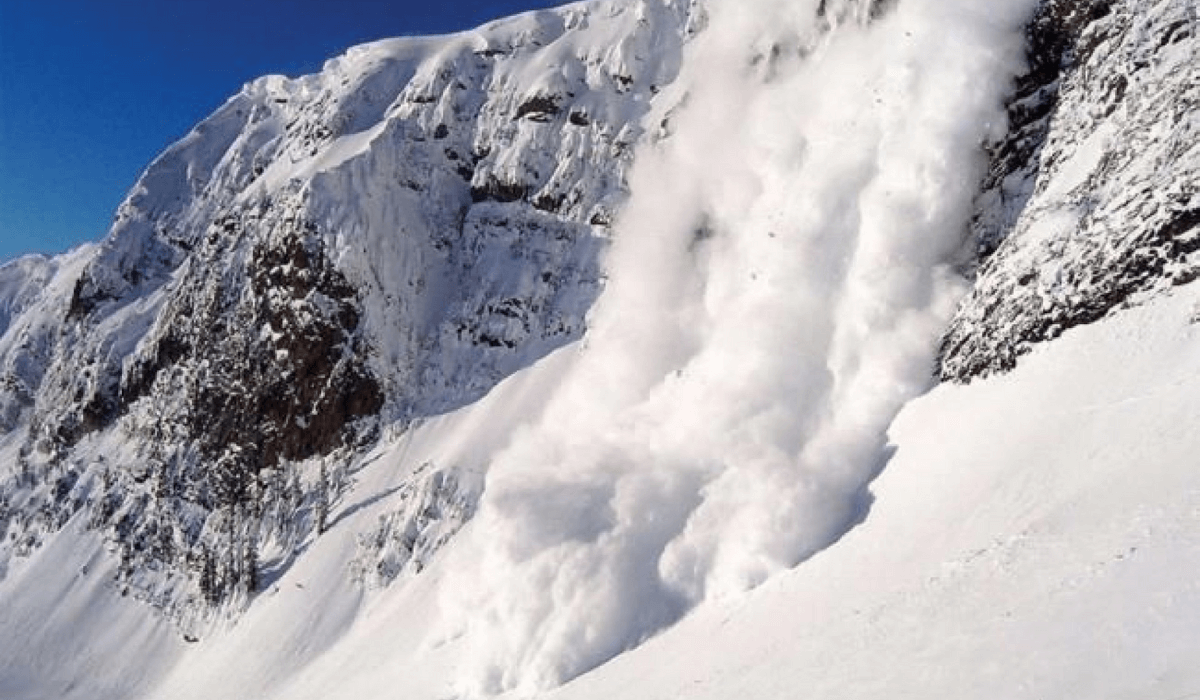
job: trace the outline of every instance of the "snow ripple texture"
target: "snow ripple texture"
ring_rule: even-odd
[[[874,4],[781,0],[711,2],[710,26],[687,48],[678,85],[688,93],[668,139],[642,146],[631,176],[632,198],[616,225],[616,241],[607,261],[609,284],[595,306],[577,363],[542,415],[492,462],[480,508],[442,595],[452,634],[467,633],[474,643],[472,692],[531,691],[565,681],[636,645],[701,602],[739,593],[825,548],[863,517],[870,502],[867,486],[887,457],[885,429],[903,404],[928,386],[936,343],[965,287],[948,263],[962,244],[984,161],[980,144],[1004,129],[1002,102],[1022,61],[1021,27],[1034,5],[1030,0],[901,0],[875,21],[864,21]]]

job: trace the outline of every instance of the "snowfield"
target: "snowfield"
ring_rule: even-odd
[[[1015,373],[965,386],[942,386],[907,406],[889,431],[893,455],[871,488],[873,501],[864,522],[824,552],[743,597],[705,605],[659,636],[544,697],[565,698],[910,698],[1168,700],[1200,690],[1200,433],[1196,428],[1200,375],[1200,285],[1193,284],[1149,305],[1068,333],[1058,343],[1038,349]],[[444,571],[435,569],[419,586],[368,598],[354,623],[329,651],[266,698],[452,697],[467,640],[430,638],[433,591]],[[293,589],[293,610],[272,616],[278,629],[249,618],[237,652],[218,640],[224,659],[258,658],[263,639],[286,640],[297,633],[294,621],[312,613]],[[250,678],[264,678],[275,664],[203,665],[189,661],[157,697],[181,698],[237,667]],[[498,392],[525,391],[536,377],[518,376]],[[221,697],[245,697],[248,690],[234,684]],[[337,570],[340,560],[313,570]]]
[[[1014,372],[964,386],[943,385],[908,405],[889,430],[891,457],[871,487],[872,501],[863,521],[830,548],[743,596],[707,603],[639,647],[539,698],[907,698],[1171,700],[1200,690],[1200,431],[1196,431],[1200,368],[1200,284],[1191,284],[1099,323],[1070,330],[1057,342],[1040,347]],[[104,578],[73,586],[98,549],[94,538],[63,537],[16,566],[0,585],[0,624],[9,632],[0,644],[5,698],[276,698],[289,700],[381,697],[452,698],[470,651],[466,638],[441,635],[437,591],[453,556],[442,556],[406,584],[362,593],[348,582],[355,533],[390,508],[387,484],[397,473],[426,463],[472,465],[497,444],[519,413],[536,406],[576,358],[572,346],[508,380],[480,403],[421,426],[369,458],[332,529],[260,597],[242,620],[195,643],[182,643],[165,622],[105,589]]]
[[[518,16],[453,36],[388,40],[351,49],[314,76],[255,80],[146,169],[103,243],[0,267],[0,700],[269,700],[545,698],[771,699],[1174,700],[1200,696],[1200,215],[1192,119],[1158,120],[1157,114],[1194,114],[1200,24],[1181,0],[599,0]]]

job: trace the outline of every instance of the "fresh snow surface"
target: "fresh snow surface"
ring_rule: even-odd
[[[743,596],[702,604],[674,626],[610,662],[541,697],[586,700],[602,698],[905,698],[1169,700],[1200,691],[1200,472],[1195,468],[1200,446],[1195,397],[1200,390],[1200,283],[1099,323],[1070,330],[1057,342],[1039,347],[1015,372],[965,386],[943,385],[907,406],[889,431],[891,459],[871,487],[872,502],[864,521],[827,550]],[[128,671],[176,663],[166,685],[128,697],[358,700],[365,697],[450,698],[472,652],[469,638],[441,635],[437,592],[455,559],[443,556],[419,576],[381,591],[353,594],[345,582],[350,532],[387,508],[387,485],[396,472],[429,460],[474,465],[523,410],[531,410],[579,357],[569,348],[509,380],[481,403],[418,428],[377,455],[345,507],[348,515],[261,598],[237,626],[188,647],[124,651],[112,663]],[[101,605],[74,618],[84,631],[111,610]],[[81,657],[42,649],[72,669]],[[8,654],[23,642],[10,636],[3,643]],[[16,688],[4,697],[42,697]],[[42,571],[48,589],[57,575]],[[84,671],[81,686],[96,680]]]
[[[117,563],[105,552],[97,532],[86,532],[77,518],[58,536],[27,559],[18,560],[0,579],[0,697],[9,700],[118,700],[146,692],[181,655],[184,645],[177,632],[150,608],[122,595],[111,583]]]

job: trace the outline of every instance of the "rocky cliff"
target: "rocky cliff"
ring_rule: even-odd
[[[0,422],[6,466],[0,492],[0,560],[29,552],[74,517],[105,533],[121,559],[121,588],[177,612],[255,593],[262,573],[285,567],[305,539],[321,532],[353,456],[390,429],[473,402],[502,378],[582,334],[585,313],[601,287],[600,257],[622,200],[633,145],[663,130],[669,105],[658,97],[676,75],[682,46],[704,21],[692,2],[663,2],[598,2],[521,15],[459,35],[384,41],[351,49],[316,74],[296,79],[273,76],[255,80],[151,164],[119,209],[108,237],[55,259],[28,257],[0,268]],[[454,480],[438,478],[427,490],[434,495]]]
[[[1008,110],[1010,123],[1007,137],[992,146],[993,159],[973,223],[977,251],[974,286],[946,334],[940,371],[942,379],[960,381],[1010,369],[1036,343],[1052,340],[1068,328],[1095,321],[1163,287],[1190,282],[1200,276],[1200,201],[1196,190],[1200,175],[1200,108],[1200,54],[1196,4],[1177,0],[1046,0],[1029,26],[1030,70],[1021,80]]]

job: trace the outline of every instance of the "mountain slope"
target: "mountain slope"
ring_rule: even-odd
[[[1196,395],[1200,388],[1200,288],[1194,282],[1147,305],[1087,327],[1068,330],[1059,341],[1034,349],[1014,372],[962,387],[944,384],[907,407],[889,432],[897,454],[871,489],[877,501],[866,521],[836,545],[742,600],[705,609],[648,644],[549,697],[727,698],[734,694],[762,698],[927,698],[931,697],[1008,698],[1079,697],[1167,700],[1200,689],[1200,477],[1197,473]]]
[[[983,257],[972,292],[952,323],[944,343],[941,378],[959,381],[1011,368],[1032,344],[1052,339],[1068,327],[1093,321],[1159,288],[1188,282],[1200,275],[1200,215],[1196,196],[1200,151],[1196,148],[1200,83],[1197,77],[1197,20],[1193,3],[1169,0],[1145,3],[1099,0],[1088,2],[1048,2],[1030,27],[1041,55],[1008,111],[1015,127],[998,147],[974,227]]]
[[[1200,373],[1200,288],[1193,282],[1126,313],[1066,332],[1061,339],[1035,349],[1013,372],[963,386],[944,385],[907,407],[889,433],[896,455],[871,489],[876,499],[869,518],[835,546],[743,597],[702,607],[647,643],[570,683],[547,697],[726,697],[736,691],[762,697],[793,697],[798,687],[814,697],[911,697],[1034,698],[1075,694],[1114,699],[1174,698],[1200,687],[1196,662],[1200,566],[1194,404]],[[353,511],[265,593],[238,626],[192,645],[170,641],[141,655],[129,647],[98,665],[133,685],[148,666],[175,664],[170,676],[145,697],[211,697],[350,698],[386,694],[433,698],[453,696],[467,649],[465,639],[429,635],[439,624],[437,589],[448,571],[445,558],[404,585],[357,594],[345,574],[359,532],[391,508],[383,495],[406,464],[445,460],[472,464],[471,447],[494,440],[514,411],[531,410],[573,361],[568,351],[507,381],[487,400],[426,425],[384,452],[363,475]],[[64,619],[64,635],[104,613],[98,605]],[[133,606],[107,620],[140,620]],[[60,697],[105,697],[92,690]],[[99,675],[75,677],[82,689]],[[60,552],[46,564],[71,560]]]
[[[271,76],[251,83],[151,165],[120,208],[112,232],[100,246],[77,250],[61,262],[27,259],[5,268],[6,312],[0,354],[6,369],[0,405],[14,447],[15,477],[6,484],[6,524],[24,553],[81,511],[120,548],[122,585],[179,618],[258,590],[260,569],[285,567],[304,538],[322,530],[351,455],[391,428],[477,400],[501,378],[581,334],[584,315],[599,290],[599,259],[613,212],[625,196],[624,172],[651,110],[651,98],[673,79],[693,10],[673,2],[630,5],[603,3],[532,13],[448,38],[391,40],[354,48],[315,75],[293,80]]]
[[[867,520],[832,547],[742,598],[702,607],[662,634],[542,698],[726,698],[737,693],[762,698],[891,698],[964,697],[984,699],[1081,696],[1127,700],[1176,698],[1200,689],[1200,625],[1200,478],[1193,467],[1197,444],[1194,404],[1199,389],[1200,287],[1192,283],[1144,307],[1065,334],[1060,341],[1037,349],[1012,373],[961,387],[945,384],[907,407],[889,433],[896,455],[872,488],[876,501]],[[360,626],[270,698],[361,697],[395,691],[409,697],[450,697],[466,640],[424,641],[429,593],[416,590],[368,601]],[[171,692],[217,667],[182,669]]]
[[[1196,14],[1183,0],[686,2],[604,0],[519,16],[458,35],[383,41],[352,49],[314,76],[255,80],[147,169],[103,242],[54,258],[29,257],[0,268],[0,625],[0,694],[14,698],[478,696],[512,691],[523,696],[793,696],[799,686],[818,696],[1170,697],[1196,691],[1197,575],[1196,393],[1195,161]]]

